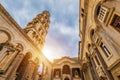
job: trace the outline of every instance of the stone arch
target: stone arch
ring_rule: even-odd
[[[93,18],[95,23],[97,24],[95,25],[100,25],[98,19],[97,18],[100,11],[100,8],[103,1],[96,1],[96,2],[93,8],[92,7],[93,10],[91,11],[94,11],[92,15],[93,16],[95,16]]]
[[[93,42],[93,38],[95,33],[95,29],[93,28],[91,29],[90,30],[90,35],[89,33],[90,37],[91,42]]]
[[[23,54],[30,52],[32,53],[32,51],[31,50],[27,50],[28,47],[27,46],[25,42],[21,40],[17,40],[19,39],[15,40],[17,39],[10,41],[16,45],[14,46],[20,45],[18,46],[22,48],[20,49],[22,49],[24,53]]]
[[[62,71],[63,74],[70,74],[70,66],[68,65],[64,65]]]
[[[0,30],[0,43],[4,43],[11,40],[11,37],[9,33],[4,30]]]
[[[91,41],[91,35],[94,34],[95,30],[97,29],[96,26],[97,25],[92,24],[94,25],[91,25],[89,26],[87,31],[88,33],[87,32],[88,36],[87,34],[88,42],[86,43],[90,43]]]
[[[9,37],[10,41],[14,40],[15,38],[14,34],[10,29],[5,27],[6,26],[0,26],[0,31],[4,31]]]
[[[71,80],[67,77],[66,76],[64,80]]]

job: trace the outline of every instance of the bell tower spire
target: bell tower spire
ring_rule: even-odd
[[[50,22],[50,15],[48,11],[44,11],[40,14],[39,14],[34,18],[33,19],[31,22],[29,22],[25,28],[25,31],[27,34],[36,45],[40,48],[42,48],[44,44],[46,35],[47,34]]]

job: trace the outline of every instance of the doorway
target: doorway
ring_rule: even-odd
[[[69,80],[69,78],[67,77],[63,80]]]

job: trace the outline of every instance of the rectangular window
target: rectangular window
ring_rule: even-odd
[[[109,57],[111,54],[107,48],[102,42],[100,46],[104,53],[105,53],[106,57]]]
[[[108,11],[108,9],[102,6],[101,5],[100,10],[98,15],[98,19],[100,22],[104,22],[104,20]]]
[[[120,31],[120,16],[119,16],[115,14],[111,23],[111,25],[115,28]]]

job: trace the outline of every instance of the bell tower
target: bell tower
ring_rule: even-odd
[[[42,48],[44,44],[46,35],[47,35],[50,22],[50,15],[48,11],[44,11],[40,14],[38,14],[35,18],[34,17],[32,21],[28,23],[24,30],[25,30],[25,31],[27,34],[31,39],[34,43],[35,44],[36,44],[38,48],[42,49]]]

